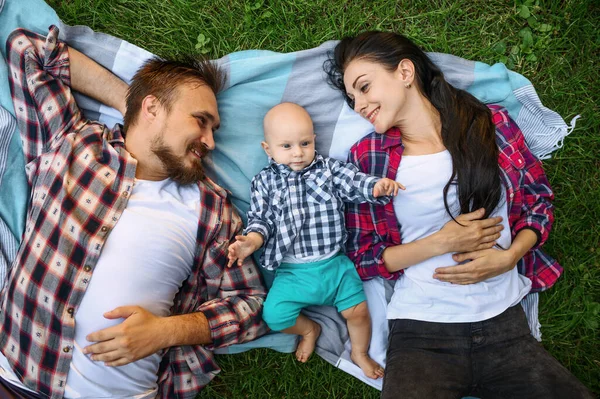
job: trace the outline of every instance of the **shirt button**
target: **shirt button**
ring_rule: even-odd
[[[70,351],[70,347],[69,346],[65,346],[63,349],[63,352],[68,353]]]
[[[510,193],[509,197],[512,198],[514,197],[514,193]]]
[[[74,311],[74,308],[71,307],[67,309],[67,312],[72,315],[73,315]]]
[[[84,267],[84,271],[86,272],[90,272],[92,268],[88,265],[87,265],[85,266]]]
[[[108,227],[106,226],[102,226],[101,231],[104,232],[108,231]]]
[[[127,191],[124,191],[122,194],[123,197],[127,198],[129,194]]]

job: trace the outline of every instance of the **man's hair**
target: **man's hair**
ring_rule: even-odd
[[[204,58],[194,58],[185,56],[174,59],[163,59],[156,57],[149,59],[141,66],[133,77],[127,93],[126,102],[126,113],[124,117],[124,130],[135,124],[145,97],[149,95],[155,96],[168,113],[177,96],[179,87],[185,84],[195,83],[208,86],[215,95],[224,87],[225,76],[221,69],[214,63]]]

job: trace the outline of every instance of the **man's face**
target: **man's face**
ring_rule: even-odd
[[[161,131],[151,142],[151,151],[159,158],[168,176],[179,184],[185,185],[194,183],[204,178],[204,171],[202,165],[202,159],[210,150],[214,149],[214,142],[213,133],[219,126],[220,122],[215,94],[208,86],[191,83],[179,86],[176,100],[173,103],[169,112],[162,112]]]

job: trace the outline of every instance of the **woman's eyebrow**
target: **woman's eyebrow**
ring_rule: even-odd
[[[366,75],[364,74],[359,76],[355,79],[355,80],[352,85],[352,86],[354,89],[358,80],[359,79],[364,76]]]

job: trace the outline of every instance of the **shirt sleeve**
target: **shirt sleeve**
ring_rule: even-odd
[[[9,82],[15,109],[15,113],[21,134],[26,163],[30,162],[42,154],[59,146],[65,133],[73,130],[83,119],[70,90],[70,72],[68,48],[64,43],[58,41],[58,27],[51,26],[47,38],[21,28],[11,33],[7,42],[7,58],[9,70]]]
[[[521,210],[521,214],[512,227],[513,236],[523,229],[528,228],[537,233],[538,239],[532,250],[539,248],[547,241],[554,219],[554,207],[552,203],[554,195],[540,161],[532,154],[527,145],[524,137],[520,129],[514,121],[507,115],[510,132],[515,139],[517,147],[523,158],[524,162],[522,177],[522,184],[519,188],[523,196]]]
[[[264,244],[271,237],[275,229],[275,216],[269,204],[270,193],[268,179],[265,173],[260,173],[251,181],[251,204],[248,216],[247,226],[243,233],[258,232],[263,236]]]
[[[345,202],[358,203],[367,202],[380,205],[384,205],[390,201],[391,197],[387,196],[378,197],[374,197],[373,192],[375,185],[381,178],[360,172],[357,166],[351,163],[344,163],[340,161],[329,158],[328,161],[330,169],[332,173],[334,187],[340,196]]]
[[[259,270],[251,257],[246,258],[242,266],[227,267],[227,251],[229,244],[235,241],[235,236],[241,234],[243,226],[241,219],[228,200],[221,218],[221,227],[216,239],[211,242],[211,246],[207,249],[203,267],[209,298],[213,296],[210,292],[216,292],[214,299],[205,302],[198,307],[197,311],[204,313],[209,323],[213,344],[208,348],[217,348],[252,340],[262,335],[268,331],[266,324],[262,321],[262,308],[266,292]]]
[[[388,271],[383,260],[383,252],[391,244],[387,242],[377,233],[373,217],[375,213],[374,207],[382,205],[377,205],[366,203],[346,203],[346,227],[348,235],[346,243],[346,254],[354,263],[358,273],[362,280],[368,280],[374,277],[380,277],[392,280],[397,279],[403,271],[391,273]],[[354,165],[361,165],[358,170],[367,170],[366,166],[363,168],[357,154],[356,147],[353,147],[350,152],[348,161]]]

